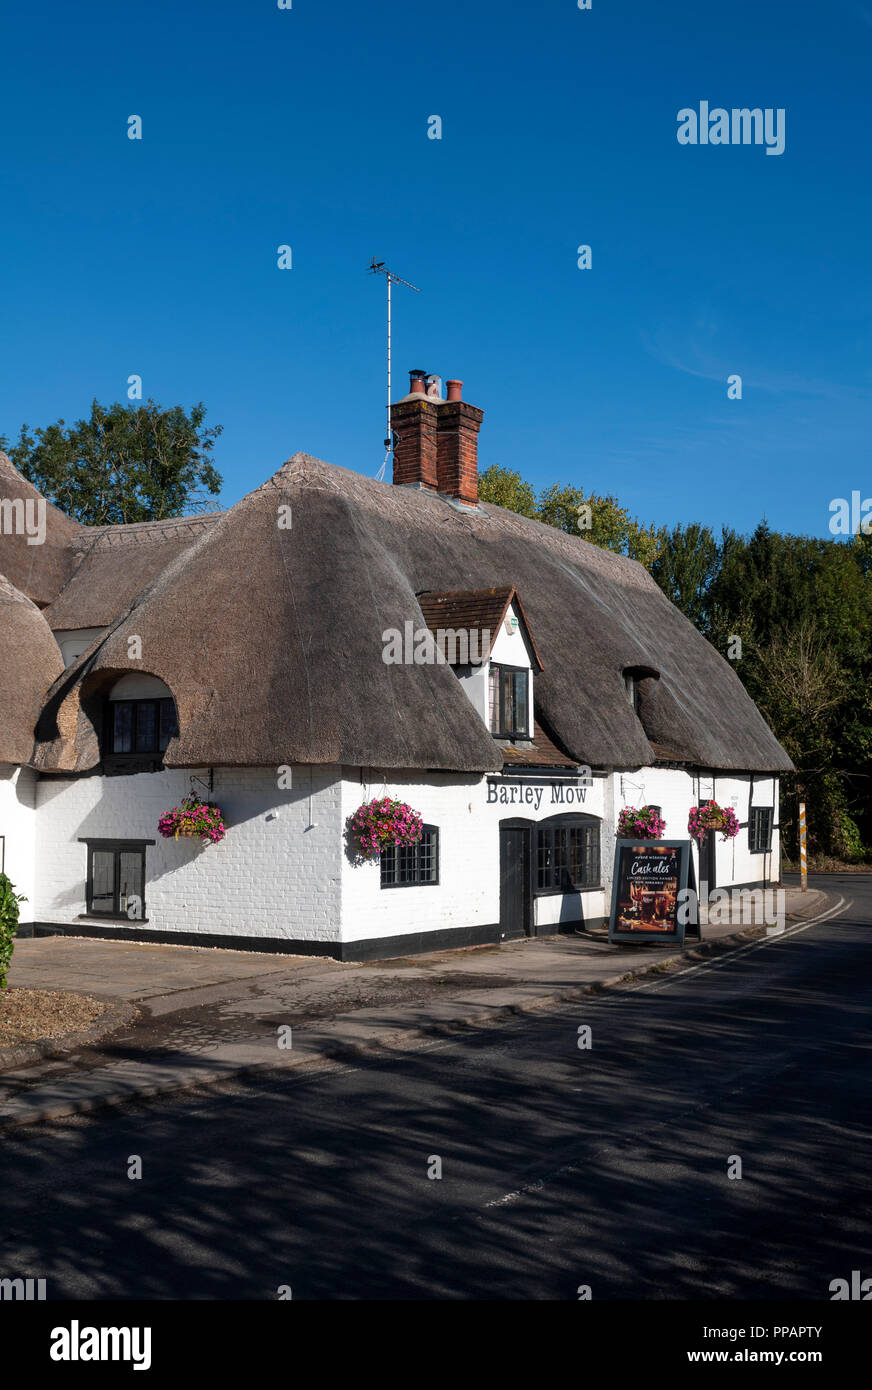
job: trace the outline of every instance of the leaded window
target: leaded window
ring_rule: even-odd
[[[598,887],[600,883],[600,821],[593,820],[544,824],[537,827],[535,877],[537,893],[570,892]]]
[[[172,698],[110,701],[110,740],[109,753],[121,754],[161,753],[165,751],[172,737],[178,732],[175,705]]]
[[[771,840],[773,824],[773,807],[752,807],[749,816],[748,831],[749,847],[750,853],[768,853],[771,848]]]
[[[387,846],[380,855],[381,888],[439,884],[439,833],[437,827],[424,825],[421,840],[412,845]]]

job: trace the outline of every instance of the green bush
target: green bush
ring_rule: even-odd
[[[26,900],[24,895],[17,895],[13,890],[13,886],[6,873],[0,873],[0,990],[5,989],[7,984],[7,974],[14,946],[14,939],[17,931],[19,918],[19,903]]]
[[[864,851],[861,832],[856,822],[846,811],[842,811],[840,816],[837,837],[840,849],[845,858],[852,862],[862,861]]]

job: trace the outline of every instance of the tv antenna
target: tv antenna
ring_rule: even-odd
[[[420,289],[387,268],[384,262],[377,262],[373,257],[369,267],[370,273],[385,275],[387,291],[387,415],[386,436],[384,442],[386,452],[383,462],[376,476],[378,480],[383,480],[392,445],[391,415],[391,283],[401,284],[420,294]]]

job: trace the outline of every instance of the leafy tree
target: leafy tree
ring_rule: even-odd
[[[188,413],[179,405],[163,411],[151,398],[146,403],[103,406],[93,400],[90,418],[66,427],[64,420],[32,432],[23,424],[18,441],[7,450],[12,461],[47,499],[83,524],[100,525],[149,521],[215,508],[208,499],[219,493],[222,480],[209,458],[222,426],[205,427],[206,407],[200,402]]]
[[[478,476],[478,493],[481,500],[531,518],[536,516],[536,498],[534,489],[518,472],[504,468],[498,465],[492,465]]]
[[[582,489],[570,485],[554,484],[542,489],[537,497],[532,485],[514,471],[493,464],[479,478],[479,496],[483,500],[541,521],[569,534],[580,535],[598,546],[629,555],[649,567],[657,551],[659,541],[654,527],[644,528],[614,497],[583,493]]]
[[[696,522],[686,526],[678,525],[670,530],[665,528],[660,532],[658,553],[651,567],[651,574],[666,594],[700,630],[707,631],[711,617],[709,596],[712,583],[719,571],[722,557],[722,549],[710,528]]]
[[[796,775],[783,778],[782,822],[784,844],[795,845],[798,800],[807,800],[811,851],[847,858],[872,858],[872,825],[872,534],[841,541],[779,534],[762,521],[749,538],[723,527],[719,539],[710,527],[697,523],[653,530],[632,519],[616,498],[587,495],[579,488],[555,483],[538,493],[519,474],[493,467],[487,471],[484,497],[611,550],[640,559],[663,590],[721,653],[732,660],[735,670],[796,765]]]

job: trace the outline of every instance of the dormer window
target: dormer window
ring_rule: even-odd
[[[156,677],[142,673],[131,673],[119,679],[109,693],[104,724],[103,747],[104,766],[107,772],[125,771],[130,772],[160,770],[162,758],[171,740],[178,732],[175,702],[168,687]]]
[[[639,690],[638,685],[639,677],[633,672],[627,670],[624,674],[624,683],[626,695],[629,702],[637,714],[639,710]]]
[[[417,595],[426,626],[491,735],[497,739],[530,744],[534,737],[535,679],[543,667],[518,593],[510,585],[483,590],[425,591]]]
[[[491,662],[489,669],[489,728],[494,737],[510,739],[529,738],[529,670]]]
[[[659,680],[659,673],[651,667],[638,666],[625,668],[622,673],[623,681],[626,697],[638,717],[643,703],[650,696],[655,683]]]
[[[115,754],[143,754],[164,752],[177,730],[175,706],[173,698],[111,701],[112,720],[109,751]]]

